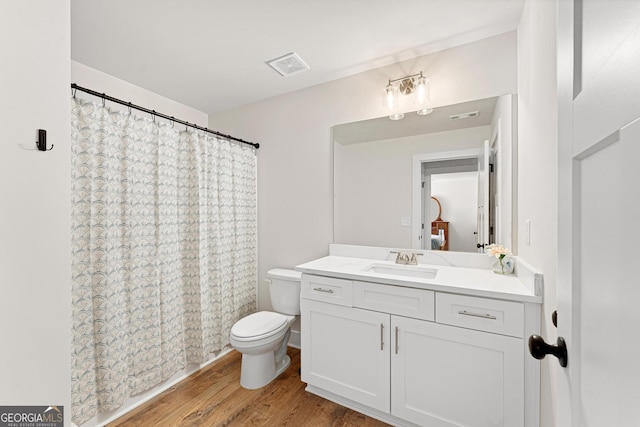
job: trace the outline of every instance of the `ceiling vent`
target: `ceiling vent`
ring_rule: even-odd
[[[450,120],[457,120],[464,119],[472,117],[476,117],[479,116],[479,111],[472,111],[474,112],[470,112],[454,115],[449,116]]]
[[[265,62],[275,70],[281,75],[286,77],[309,69],[311,68],[295,53],[293,52],[272,60]]]

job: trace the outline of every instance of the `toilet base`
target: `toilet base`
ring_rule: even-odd
[[[289,367],[291,361],[289,356],[285,355],[283,359],[280,361],[279,366],[277,366],[276,372],[276,376],[274,377],[277,377]]]
[[[283,336],[279,338],[276,337],[273,342],[266,342],[261,345],[254,346],[254,345],[247,346],[241,349],[236,341],[235,345],[232,335],[231,343],[237,350],[242,352],[241,372],[240,383],[243,388],[250,389],[257,389],[266,386],[286,369],[290,364],[290,358],[287,354],[287,346],[291,331],[289,326]],[[294,317],[291,317],[289,325],[293,322]]]
[[[250,389],[256,389],[264,387],[268,384],[283,372],[290,366],[290,358],[287,354],[277,364],[275,361],[274,352],[269,352],[265,354],[255,355],[243,354],[242,358],[240,383],[243,388]]]

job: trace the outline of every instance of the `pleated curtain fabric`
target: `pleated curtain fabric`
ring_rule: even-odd
[[[78,425],[98,414],[119,408],[128,398],[163,382],[190,363],[200,363],[229,344],[230,330],[235,321],[255,311],[257,221],[256,214],[256,154],[253,148],[204,133],[143,117],[86,100],[73,98],[71,102],[72,118],[72,301],[73,307],[72,378],[72,421]]]

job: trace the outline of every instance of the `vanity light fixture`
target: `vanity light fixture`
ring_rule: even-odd
[[[406,95],[414,94],[413,102],[418,106],[417,115],[428,115],[434,110],[426,106],[430,98],[429,89],[429,80],[424,77],[422,70],[418,73],[396,79],[388,80],[388,84],[385,88],[383,103],[384,107],[393,113],[388,117],[392,120],[399,120],[403,118],[404,114],[396,111],[399,107],[399,93]]]

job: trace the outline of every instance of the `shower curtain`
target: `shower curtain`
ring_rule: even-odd
[[[72,98],[72,302],[73,306],[72,365],[72,420],[78,425],[97,414],[117,409],[129,397],[159,384],[190,363],[202,363],[213,352],[219,351],[229,343],[229,332],[235,321],[255,310],[256,262],[256,154],[253,148],[204,133],[109,108],[89,101]]]

